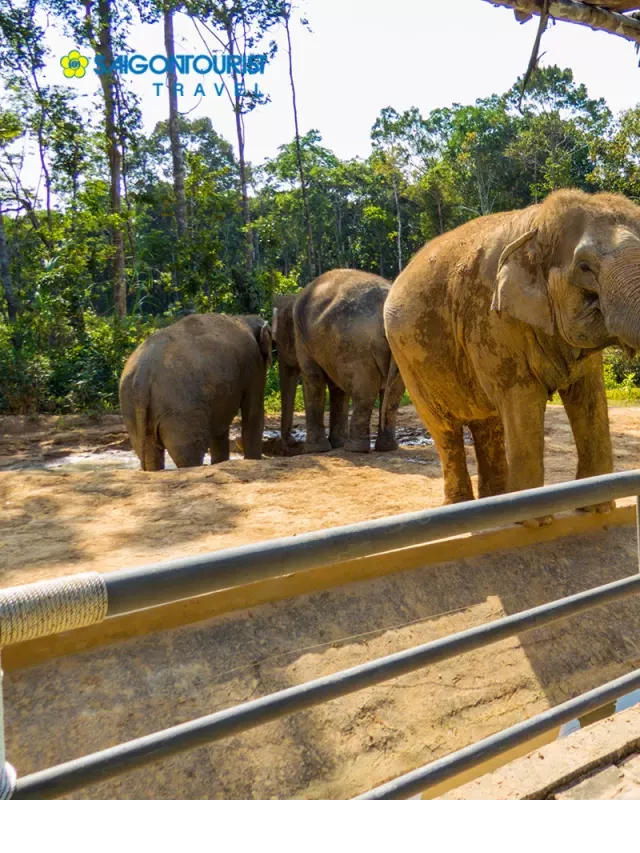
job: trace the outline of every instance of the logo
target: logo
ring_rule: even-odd
[[[213,53],[207,55],[179,54],[170,58],[160,53],[148,58],[140,53],[117,55],[109,65],[100,54],[95,56],[94,70],[97,75],[123,74],[142,75],[140,74],[165,75],[172,71],[181,76],[198,75],[203,78],[207,75],[214,78],[212,87],[219,98],[230,88],[235,91],[236,98],[263,98],[264,94],[260,90],[258,83],[254,83],[252,91],[245,88],[244,75],[264,75],[268,59],[267,54],[235,54]],[[66,78],[84,78],[90,61],[75,48],[59,60]],[[198,82],[193,93],[194,97],[207,95],[203,82]],[[175,82],[175,89],[178,96],[185,95],[185,83]],[[166,84],[155,81],[152,85],[158,98]],[[232,78],[226,84],[222,75]],[[216,83],[216,77],[220,82]]]
[[[68,55],[61,58],[60,63],[63,69],[63,73],[66,78],[81,78],[85,76],[86,70],[89,63],[88,59],[80,54],[76,49],[70,51]]]
[[[130,55],[125,54],[115,57],[111,66],[107,65],[103,57],[98,54],[95,58],[95,70],[98,75],[107,74],[114,70],[119,73],[139,75],[150,72],[156,75],[163,75],[171,70],[183,75],[194,73],[199,75],[214,74],[218,75],[247,74],[252,75],[264,73],[268,58],[266,54],[230,55],[225,54],[193,55],[178,54],[171,58],[161,54],[156,54],[149,59],[144,55],[136,53]]]

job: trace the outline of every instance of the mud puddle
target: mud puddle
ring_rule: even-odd
[[[9,457],[0,464],[0,470],[5,471],[32,470],[54,470],[60,472],[86,472],[102,470],[139,469],[139,462],[137,457],[126,440],[126,446],[92,450],[79,450],[59,455],[34,455],[13,460]],[[415,448],[433,446],[433,440],[426,431],[413,427],[402,427],[397,430],[397,438],[400,446]],[[272,457],[284,455],[281,440],[280,431],[276,429],[265,429],[263,436],[263,455]],[[286,455],[295,456],[304,452],[304,445],[307,430],[295,427],[291,433],[295,442],[294,446],[287,448]],[[232,429],[230,436],[230,460],[242,459],[240,435],[240,429]],[[175,470],[176,466],[167,452],[165,458],[165,470]],[[420,465],[427,464],[425,460],[415,458],[407,461]],[[472,440],[470,434],[465,434],[465,443],[471,444]],[[371,439],[371,450],[375,449],[375,432]],[[204,461],[205,465],[209,464],[210,458],[207,453]]]
[[[140,465],[138,458],[134,451],[125,451],[111,450],[100,453],[80,453],[68,455],[58,459],[46,461],[39,467],[46,470],[54,470],[62,472],[69,471],[90,471],[120,469],[139,469]],[[176,470],[177,467],[167,452],[165,458],[165,470]],[[236,453],[230,453],[230,459],[242,459],[241,455]],[[209,464],[210,458],[207,454],[203,464]]]

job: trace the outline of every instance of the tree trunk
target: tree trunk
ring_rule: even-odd
[[[110,176],[110,212],[117,219],[111,226],[111,240],[114,251],[112,260],[114,305],[116,313],[121,319],[125,317],[127,310],[124,248],[123,233],[118,221],[121,215],[121,192],[122,158],[119,146],[116,122],[116,108],[115,85],[113,76],[114,72],[110,70],[100,75],[100,80],[103,91],[105,114],[105,125]],[[106,67],[112,70],[113,60],[112,35],[111,25],[112,19],[111,0],[98,0],[98,32],[94,34],[94,49],[98,55],[102,56]],[[91,2],[87,2],[86,9],[90,15]]]
[[[184,237],[187,231],[187,221],[185,187],[185,170],[184,159],[180,141],[177,83],[177,75],[175,63],[175,51],[173,21],[174,10],[170,3],[166,3],[164,10],[164,37],[166,54],[168,61],[168,68],[167,75],[169,94],[169,134],[172,157],[176,223],[178,238]]]
[[[0,206],[0,281],[2,285],[7,305],[7,312],[10,323],[16,320],[19,312],[19,304],[14,294],[12,284],[10,272],[8,250],[5,234],[2,208]]]
[[[245,142],[241,108],[241,98],[238,94],[239,83],[237,70],[233,64],[232,76],[234,87],[234,108],[239,158],[239,166],[241,190],[241,205],[245,230],[245,251],[246,269],[247,275],[251,272],[253,265],[253,247],[248,195],[247,174],[245,155]],[[229,55],[234,57],[234,37],[231,20],[229,18],[226,23],[226,31]]]
[[[397,176],[394,170],[392,173],[392,180],[394,199],[396,208],[397,222],[397,240],[398,262],[398,272],[401,273],[403,268],[402,257],[402,229],[401,214],[399,202],[399,196],[397,182]]]
[[[307,195],[307,190],[301,150],[297,107],[296,92],[294,80],[292,61],[292,49],[289,24],[290,22],[290,8],[285,15],[285,27],[287,39],[289,66],[289,75],[292,94],[292,101],[294,117],[296,150],[306,224],[307,228],[308,252],[308,256],[310,280],[315,279],[315,254],[313,242],[313,237],[311,221]]]
[[[42,105],[40,105],[41,113],[38,130],[38,145],[39,157],[42,171],[44,175],[45,187],[45,193],[47,220],[47,227],[50,236],[53,229],[52,219],[51,198],[51,176],[46,162],[45,151],[45,142],[43,132],[44,121],[45,117]]]

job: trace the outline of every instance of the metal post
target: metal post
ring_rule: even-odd
[[[16,773],[13,767],[6,760],[5,752],[4,729],[3,696],[2,687],[3,675],[0,658],[0,800],[11,799],[16,783]]]
[[[640,496],[636,496],[636,523],[637,539],[638,561],[638,570],[640,574]]]

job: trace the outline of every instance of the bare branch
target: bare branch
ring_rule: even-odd
[[[528,83],[538,64],[539,58],[538,54],[541,40],[543,34],[546,29],[548,18],[549,0],[543,0],[542,11],[540,17],[539,26],[537,32],[528,66],[523,81],[518,106],[519,111],[522,112],[522,104]]]

